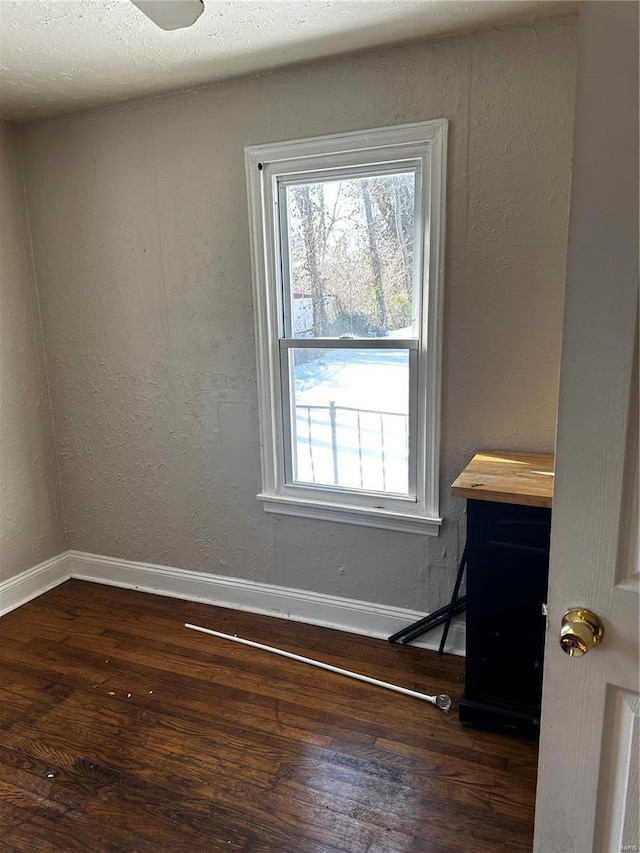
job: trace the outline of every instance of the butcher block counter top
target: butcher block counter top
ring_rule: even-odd
[[[554,454],[527,453],[487,450],[478,452],[452,485],[451,494],[456,497],[539,507],[552,507],[554,480]]]

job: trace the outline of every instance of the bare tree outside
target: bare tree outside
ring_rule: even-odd
[[[413,306],[415,177],[412,172],[296,185],[287,187],[289,247],[289,275],[296,336],[331,337],[382,337],[410,325],[417,306]]]

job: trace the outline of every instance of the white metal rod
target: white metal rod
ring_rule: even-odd
[[[435,705],[443,710],[449,710],[451,703],[450,698],[444,694],[428,695],[344,669],[313,659],[302,656],[273,647],[188,623],[184,623],[186,628],[272,653],[354,679],[422,700]]]

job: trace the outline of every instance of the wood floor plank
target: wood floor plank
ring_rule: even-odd
[[[126,773],[120,773],[105,779],[105,774],[81,774],[45,763],[26,754],[4,750],[0,754],[0,771],[5,784],[11,784],[26,797],[32,797],[35,803],[46,800],[59,813],[74,811],[105,831],[115,821],[121,830],[143,841],[158,844],[161,850],[169,836],[178,832],[186,848],[187,841],[196,847],[204,845],[214,831],[220,828],[220,822],[211,816],[209,799],[203,797],[198,800],[177,795],[154,783],[143,784],[140,778]],[[227,849],[242,849],[245,842],[239,842],[234,825],[227,825],[227,835],[235,837],[235,846]]]
[[[280,619],[71,580],[0,619],[0,853],[148,853],[216,853],[225,849],[245,853],[491,853],[531,849],[537,747],[527,739],[462,727],[454,714],[446,715],[427,704],[183,628],[187,620],[420,690],[460,695],[464,663],[461,659]]]
[[[377,641],[297,623],[293,632],[292,623],[287,620],[210,607],[192,602],[180,602],[174,606],[170,617],[156,605],[157,597],[148,596],[153,601],[145,606],[145,623],[138,628],[143,637],[146,625],[151,626],[151,637],[156,641],[161,626],[169,640],[182,630],[181,621],[189,619],[193,621],[204,620],[208,626],[227,633],[242,633],[242,626],[247,625],[252,634],[251,639],[268,644],[274,644],[311,657],[314,652],[322,651],[330,662],[339,665],[351,661],[363,644],[372,643],[377,655],[371,660],[362,660],[369,670],[381,672],[395,661],[395,657],[404,655],[403,668],[408,672],[412,667],[418,678],[425,673],[422,660],[408,647],[387,644],[383,645]],[[460,692],[462,684],[463,665],[458,657],[445,656],[431,663],[429,674],[454,679]],[[121,609],[130,614],[135,623],[140,621],[139,608],[134,599],[124,597],[131,591],[95,586],[97,591],[93,594],[96,600],[112,603],[115,596],[122,596]],[[67,619],[76,619],[88,611],[79,612],[75,597],[71,605],[67,599],[55,605],[63,608]],[[180,637],[180,646],[202,648],[203,637],[196,635]],[[120,612],[119,625],[127,624]],[[238,651],[238,646],[230,648],[232,654]]]

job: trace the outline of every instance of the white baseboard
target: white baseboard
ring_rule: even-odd
[[[138,590],[161,595],[274,616],[379,638],[385,638],[425,615],[411,610],[245,580],[74,551],[69,551],[0,585],[0,615],[39,595],[70,577],[82,580]],[[447,643],[447,652],[465,656],[465,628],[464,619],[453,619]],[[441,626],[413,642],[415,646],[430,649],[438,649],[442,630]],[[20,588],[22,595],[15,594],[5,602],[5,585]],[[54,562],[59,573],[55,577],[42,568]]]
[[[71,573],[74,578],[133,589],[188,600],[275,616],[355,633],[384,638],[426,614],[406,609],[223,576],[78,552],[69,551]],[[457,619],[452,624],[447,643],[447,652],[465,655],[464,621]],[[431,649],[438,648],[442,629],[438,628],[415,641],[414,645]]]
[[[71,577],[69,565],[68,552],[63,553],[47,560],[7,580],[0,583],[0,616],[1,616],[39,596]]]

